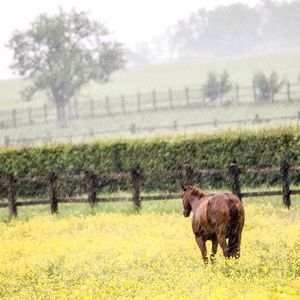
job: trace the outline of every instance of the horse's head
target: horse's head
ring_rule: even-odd
[[[191,213],[192,209],[190,202],[191,190],[192,187],[190,186],[186,186],[182,185],[182,189],[183,191],[182,195],[183,213],[184,217],[189,217],[190,213]]]
[[[208,195],[197,186],[186,186],[182,185],[182,191],[183,189],[182,197],[183,211],[183,215],[188,218],[192,210],[191,201],[193,199],[199,199],[202,197]]]

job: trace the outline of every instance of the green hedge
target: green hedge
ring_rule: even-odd
[[[283,158],[287,158],[292,164],[300,164],[299,158],[300,146],[300,132],[296,129],[282,129],[280,130],[267,130],[256,132],[248,132],[234,131],[216,135],[200,135],[182,136],[174,138],[157,138],[103,142],[97,142],[88,144],[68,145],[61,145],[14,149],[0,149],[0,174],[13,173],[17,176],[40,175],[50,171],[61,173],[78,173],[88,170],[97,172],[108,171],[120,171],[127,170],[139,164],[144,171],[158,171],[179,169],[184,164],[199,168],[219,168],[227,167],[230,161],[236,160],[241,167],[279,165]],[[174,190],[178,189],[178,183],[173,179],[159,180],[145,183],[145,189],[163,189]],[[243,175],[241,180],[249,185],[261,184],[264,180],[271,184],[276,183],[279,175],[265,176]],[[213,176],[199,179],[203,184],[213,186],[221,186],[228,185],[225,178]],[[111,181],[108,185],[111,190],[120,187],[117,183]],[[292,177],[295,182],[299,179],[296,175]]]

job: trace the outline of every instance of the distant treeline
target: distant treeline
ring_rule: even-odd
[[[199,55],[199,53],[220,54],[236,54],[263,49],[270,50],[298,46],[300,45],[300,1],[284,2],[277,2],[266,0],[259,5],[252,8],[244,4],[234,4],[227,6],[220,6],[211,11],[202,9],[197,12],[192,14],[187,20],[181,20],[174,26],[170,32],[175,48],[181,55]]]
[[[224,6],[219,6],[212,10],[200,9],[196,12],[192,13],[188,18],[180,20],[166,31],[163,38],[154,40],[150,44],[139,45],[135,54],[135,59],[144,58],[152,55],[155,59],[155,52],[162,54],[161,48],[165,50],[165,55],[169,58],[184,58],[217,55],[231,55],[265,51],[285,49],[300,46],[300,1],[281,2],[265,0],[253,7],[240,3]]]

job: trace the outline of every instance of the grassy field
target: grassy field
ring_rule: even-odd
[[[228,129],[234,130],[239,129],[251,129],[253,130],[270,127],[282,127],[292,125],[298,125],[296,121],[282,121],[278,120],[266,123],[254,123],[250,122],[243,124],[223,124],[186,127],[184,130],[184,125],[218,121],[230,121],[244,119],[253,119],[257,113],[261,118],[274,118],[282,116],[290,116],[297,117],[297,114],[300,109],[300,102],[286,104],[269,104],[254,106],[248,106],[226,107],[204,108],[206,107],[190,108],[186,108],[164,111],[156,111],[144,113],[138,113],[97,118],[74,120],[68,122],[68,126],[64,128],[60,128],[54,123],[39,125],[26,126],[1,130],[0,143],[4,144],[4,136],[9,136],[10,139],[43,137],[50,136],[60,139],[57,141],[71,142],[70,137],[72,137],[72,142],[82,142],[86,134],[85,140],[99,138],[97,139],[118,138],[134,138],[138,137],[158,134],[163,135],[175,134],[196,133],[219,132]],[[138,130],[134,135],[129,131],[133,123],[138,128],[144,128],[144,130]],[[94,132],[94,137],[88,137],[90,132]],[[147,131],[147,128],[158,128],[152,131]],[[173,126],[176,122],[178,129],[174,130]],[[165,129],[162,128],[166,126],[170,126],[173,128]]]
[[[183,129],[183,125],[194,123],[221,121],[229,121],[239,119],[252,119],[257,114],[264,118],[272,118],[282,116],[296,116],[300,108],[300,84],[292,87],[292,96],[295,102],[270,105],[247,105],[209,108],[199,106],[187,108],[180,108],[124,115],[107,116],[95,118],[88,118],[70,121],[67,128],[58,128],[55,122],[56,114],[53,109],[53,121],[46,124],[40,124],[0,130],[0,144],[4,144],[6,135],[11,140],[51,136],[60,142],[80,142],[88,139],[91,132],[100,132],[91,138],[126,137],[146,136],[150,134],[170,134],[221,131],[225,129],[273,127],[291,125],[295,125],[295,122],[284,122],[278,121],[261,124],[236,124],[200,126]],[[88,99],[103,99],[105,95],[109,95],[112,101],[120,110],[120,94],[135,96],[128,102],[136,108],[136,92],[148,93],[154,90],[166,92],[170,86],[175,91],[181,91],[179,98],[185,97],[183,89],[187,86],[193,89],[199,89],[205,80],[208,72],[212,71],[221,72],[224,68],[229,72],[232,80],[241,85],[251,86],[251,81],[255,71],[260,70],[267,72],[274,70],[283,78],[287,78],[297,84],[300,67],[300,50],[280,53],[212,59],[204,61],[193,61],[169,64],[141,66],[120,71],[114,74],[111,81],[105,85],[100,85],[93,83],[83,90],[79,98],[81,104],[79,109],[82,114],[89,112],[89,104],[83,102]],[[39,107],[46,102],[45,95],[38,94],[32,102],[24,102],[20,97],[20,91],[25,84],[19,80],[0,81],[0,91],[1,110],[10,110],[1,114],[1,120],[11,122],[12,118],[11,108]],[[251,87],[246,90],[240,89],[241,102],[253,101]],[[17,124],[23,122],[28,123],[28,111],[17,112]],[[33,111],[33,120],[44,120],[42,108],[39,112]],[[283,87],[279,99],[287,102],[286,87]],[[139,129],[144,128],[144,130],[137,130],[137,134],[133,135],[129,132],[133,124]],[[172,126],[178,124],[178,131],[160,128],[167,126]],[[151,104],[151,94],[141,100]],[[146,130],[150,127],[161,127],[154,130]],[[41,140],[34,143],[45,143]]]
[[[212,59],[191,61],[177,63],[156,65],[151,65],[129,68],[115,73],[108,84],[102,85],[91,83],[87,88],[83,89],[79,99],[98,99],[102,98],[106,95],[113,96],[118,96],[122,94],[136,94],[137,90],[143,93],[151,92],[154,88],[159,91],[164,91],[170,88],[180,90],[186,87],[197,88],[201,86],[206,79],[208,71],[221,72],[225,69],[228,71],[233,81],[241,85],[251,85],[253,75],[256,71],[261,70],[268,73],[274,70],[279,74],[281,78],[286,78],[293,82],[298,82],[298,78],[300,67],[300,50],[281,52],[261,55],[242,56]],[[37,95],[34,100],[29,103],[22,101],[19,94],[20,90],[24,87],[25,83],[19,80],[1,80],[0,87],[1,92],[0,99],[2,109],[8,109],[14,107],[38,106],[45,102],[45,98],[43,94]]]
[[[180,200],[149,202],[143,204],[143,211],[139,214],[133,214],[132,205],[128,203],[100,204],[93,210],[87,206],[79,205],[60,205],[61,213],[57,216],[49,216],[48,207],[20,208],[20,217],[16,220],[8,222],[1,211],[0,235],[1,244],[0,253],[0,298],[5,299],[299,299],[300,291],[300,212],[300,197],[293,197],[293,206],[289,211],[282,206],[280,197],[269,198],[245,199],[246,222],[243,235],[241,257],[238,261],[233,260],[225,261],[219,252],[215,266],[204,266],[191,231],[190,220],[182,217]]]

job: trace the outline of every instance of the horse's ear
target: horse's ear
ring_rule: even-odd
[[[184,192],[185,191],[187,190],[187,187],[182,184],[181,186]]]

